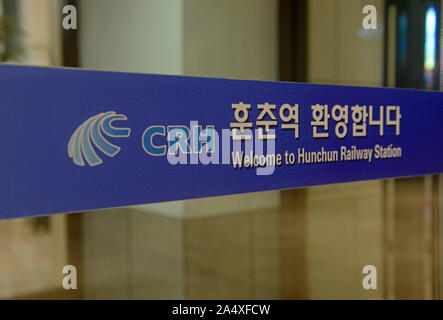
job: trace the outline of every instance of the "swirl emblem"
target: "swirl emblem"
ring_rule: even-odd
[[[130,136],[130,128],[117,128],[112,125],[112,121],[123,120],[127,120],[126,116],[122,114],[117,114],[113,111],[108,111],[91,117],[84,122],[75,130],[68,143],[67,151],[69,156],[77,166],[85,166],[86,162],[90,167],[100,165],[103,161],[96,153],[94,146],[107,156],[113,157],[119,152],[121,148],[109,142],[104,136],[120,138]]]

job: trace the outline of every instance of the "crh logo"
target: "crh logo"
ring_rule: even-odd
[[[112,125],[113,121],[122,120],[127,120],[126,116],[122,114],[117,114],[113,111],[110,111],[98,114],[89,118],[78,127],[70,138],[68,145],[68,154],[75,164],[79,166],[85,166],[85,160],[90,167],[99,165],[103,162],[96,152],[94,146],[107,156],[113,157],[119,152],[121,148],[109,142],[104,136],[120,138],[125,137],[129,137],[131,130],[128,128],[117,128]]]

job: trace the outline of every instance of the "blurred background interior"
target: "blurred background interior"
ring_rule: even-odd
[[[380,180],[146,205],[116,209],[0,221],[0,299],[24,298],[86,299],[90,298],[131,299],[438,299],[443,297],[443,236],[442,228],[443,180],[441,175],[398,179]],[[414,88],[436,90],[443,88],[440,59],[441,37],[441,0],[171,0],[84,0],[70,1],[48,0],[1,0],[0,5],[0,62],[50,66],[65,66],[104,70],[262,80],[281,80],[313,83]],[[67,264],[76,265],[78,273],[78,290],[64,290],[61,284],[63,278],[62,267]],[[61,25],[63,5],[74,4],[78,13],[77,30],[64,30]],[[363,265],[377,266],[377,290],[364,290],[361,286]],[[377,7],[377,30],[362,29],[362,9],[367,3]]]

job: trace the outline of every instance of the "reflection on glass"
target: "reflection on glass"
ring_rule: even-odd
[[[407,50],[407,35],[408,19],[407,14],[404,12],[399,15],[398,21],[399,19],[399,32],[398,39],[399,37],[398,52],[399,56],[400,70],[404,70],[406,66]]]
[[[424,80],[425,88],[430,89],[434,88],[435,78],[436,54],[436,37],[437,15],[435,7],[430,7],[426,12],[425,41],[424,66]]]

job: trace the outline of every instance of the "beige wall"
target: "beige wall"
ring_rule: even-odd
[[[383,295],[383,181],[378,181],[350,183],[308,188],[306,205],[307,233],[307,243],[308,295],[309,299],[381,299]],[[382,86],[383,64],[383,0],[370,1],[372,5],[376,5],[378,17],[378,31],[362,31],[362,8],[369,2],[362,0],[310,0],[308,6],[309,21],[308,36],[308,81],[314,83],[377,86]],[[378,271],[378,290],[368,291],[362,289],[362,267],[369,264],[376,266]]]
[[[383,30],[384,0],[367,1],[363,0],[309,0],[308,9],[309,18],[308,39],[309,52],[308,57],[309,82],[329,84],[341,84],[371,86],[381,86],[383,78]],[[377,11],[377,18],[378,30],[362,31],[362,8],[368,4],[376,5]]]
[[[62,60],[61,47],[61,28],[59,24],[61,17],[61,10],[58,1],[50,0],[18,0],[18,19],[20,20],[19,35],[23,47],[23,51],[20,58],[17,59],[20,63],[33,65],[54,66],[61,65]]]
[[[159,298],[183,298],[183,266],[180,251],[183,246],[181,225],[172,218],[165,217],[161,219],[156,218],[140,208],[136,209],[127,208],[106,210],[84,214],[84,265],[83,276],[85,287],[83,291],[86,298],[152,298],[155,292]],[[79,12],[80,48],[80,64],[85,68],[115,71],[170,74],[183,74],[182,0],[133,0],[129,6],[126,1],[114,0],[82,0],[80,4]],[[158,212],[180,217],[183,205],[179,203],[153,205],[154,209]],[[161,272],[168,272],[168,281],[175,285],[162,287],[157,282],[165,277],[159,277]],[[161,240],[169,236],[174,237],[166,242]],[[163,250],[167,256],[158,253]],[[146,290],[148,281],[150,290]],[[158,234],[159,229],[164,232]]]
[[[184,74],[189,75],[215,77],[222,77],[255,80],[277,80],[278,62],[278,41],[277,9],[278,1],[272,0],[186,0],[184,4]]]
[[[322,186],[309,188],[307,192],[307,246],[308,272],[309,282],[308,294],[310,299],[379,299],[383,297],[383,190],[381,181],[370,181]],[[375,265],[378,272],[378,290],[364,290],[361,285],[363,277],[362,268],[366,265]]]
[[[86,68],[115,71],[169,74],[183,74],[183,35],[181,31],[183,22],[183,0],[131,0],[129,5],[128,1],[114,0],[80,0],[79,17],[79,29],[81,33],[80,46],[80,62],[82,67]]]
[[[64,215],[54,215],[47,218],[49,228],[35,228],[35,218],[0,220],[0,299],[7,299],[45,292],[61,287],[61,282],[63,277],[62,270],[67,263],[66,232],[66,220]]]
[[[211,298],[277,298],[280,292],[279,265],[279,226],[278,211],[280,198],[278,192],[269,192],[147,205],[89,213],[84,216],[85,237],[84,242],[84,290],[86,298]],[[129,6],[118,0],[81,1],[81,27],[89,32],[81,32],[80,43],[82,68],[137,72],[269,80],[277,80],[277,0],[214,1],[202,0],[135,1]],[[260,237],[263,233],[268,234],[266,242]]]

